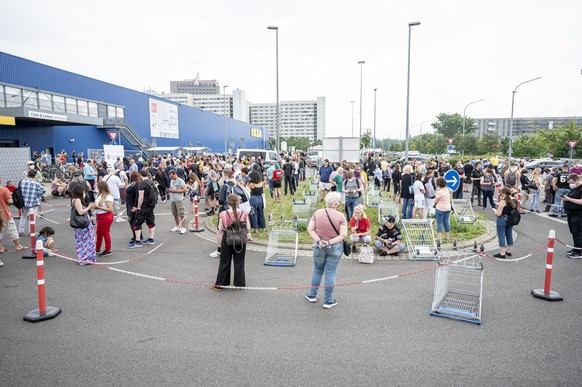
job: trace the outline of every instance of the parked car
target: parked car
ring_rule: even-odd
[[[422,161],[426,161],[431,160],[431,157],[422,155],[416,156],[410,156],[410,154],[408,158],[409,160]],[[395,168],[394,167],[396,164],[397,163],[403,164],[405,159],[406,158],[402,157],[401,158],[391,164],[391,168]]]
[[[528,171],[532,171],[536,168],[541,168],[542,170],[547,167],[548,168],[561,167],[563,164],[563,162],[555,160],[545,159],[538,159],[540,160],[535,160],[524,165],[524,168],[528,170]]]

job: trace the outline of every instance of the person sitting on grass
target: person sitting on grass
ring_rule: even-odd
[[[357,252],[356,243],[362,243],[366,245],[371,242],[371,224],[369,219],[365,212],[365,206],[360,204],[355,207],[353,216],[350,220],[350,226],[351,230],[350,239],[352,246],[352,251]]]
[[[390,215],[382,218],[384,223],[379,229],[376,235],[374,244],[377,249],[380,250],[380,256],[385,256],[389,255],[396,256],[406,248],[406,244],[402,242],[402,235],[400,229],[395,224],[395,216]]]

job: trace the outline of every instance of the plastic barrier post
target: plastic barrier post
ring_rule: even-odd
[[[30,251],[29,253],[22,256],[23,259],[34,259],[36,258],[36,254],[34,252],[34,246],[36,245],[35,226],[35,209],[31,207],[30,211],[29,218],[31,237],[31,246]]]
[[[15,219],[20,219],[22,215],[22,209],[19,208],[18,211],[18,215],[13,217]]]
[[[199,222],[198,203],[198,197],[196,196],[195,195],[193,203],[194,219],[194,228],[190,228],[190,232],[203,232],[204,230],[203,228],[199,227]]]
[[[561,301],[564,299],[556,292],[551,290],[551,286],[552,266],[554,250],[555,236],[555,230],[550,230],[548,238],[548,244],[546,266],[544,289],[535,289],[531,291],[532,295],[536,298],[538,298],[549,301]]]
[[[25,315],[23,319],[30,322],[37,322],[55,318],[61,311],[61,309],[56,307],[46,306],[45,282],[44,273],[44,260],[43,253],[44,253],[42,241],[37,241],[35,246],[36,250],[37,276],[38,300],[39,308],[32,311]]]

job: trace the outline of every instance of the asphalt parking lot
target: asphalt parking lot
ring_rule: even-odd
[[[512,263],[484,258],[482,325],[429,316],[435,282],[435,262],[399,260],[364,265],[347,258],[339,267],[335,295],[339,305],[329,311],[322,308],[322,294],[314,305],[302,298],[311,276],[311,258],[300,254],[296,267],[288,268],[263,266],[264,253],[249,249],[246,262],[247,286],[276,289],[213,292],[207,287],[214,281],[219,260],[207,256],[215,247],[207,238],[191,233],[181,235],[168,232],[173,225],[168,204],[158,204],[156,245],[130,250],[126,248],[130,233],[127,223],[112,224],[113,256],[98,260],[100,265],[83,267],[63,257],[46,257],[47,305],[62,308],[62,313],[52,320],[34,324],[22,321],[24,315],[37,307],[35,263],[14,252],[3,253],[0,276],[0,386],[155,385],[239,385],[243,386],[364,385],[579,385],[582,377],[582,325],[580,321],[582,282],[582,261],[565,258],[566,247],[557,242],[552,287],[564,297],[564,302],[551,303],[531,297],[530,290],[543,287],[548,229],[554,228],[558,239],[571,244],[571,237],[564,221],[527,213],[521,220]],[[56,231],[57,248],[63,256],[74,256],[73,233],[66,220],[69,214],[66,200],[51,200],[37,226],[51,225]]]

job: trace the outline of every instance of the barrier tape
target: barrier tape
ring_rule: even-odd
[[[516,262],[529,258],[538,252],[547,247],[547,244],[542,244],[541,246],[530,253],[518,258],[498,258],[487,254],[483,254],[483,257],[484,256],[491,259],[502,262]]]
[[[570,248],[574,250],[582,250],[582,247],[578,247],[572,246],[556,238],[555,239],[556,241],[566,247]]]

